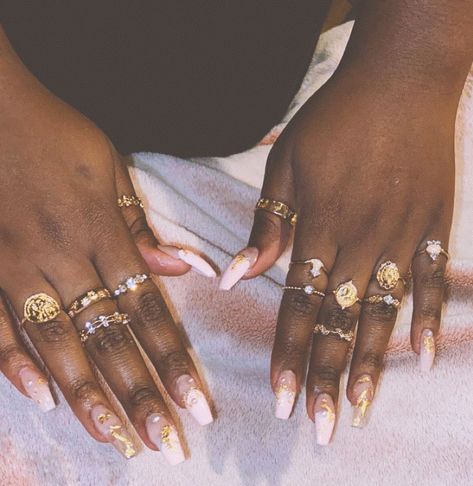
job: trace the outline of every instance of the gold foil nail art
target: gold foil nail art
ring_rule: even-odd
[[[129,438],[125,436],[122,432],[122,427],[119,425],[113,425],[109,427],[110,434],[115,440],[116,445],[120,448],[124,455],[128,459],[134,457],[137,453],[134,445]]]
[[[333,422],[335,422],[335,414],[333,409],[328,402],[327,399],[323,398],[320,407],[322,410],[326,412],[326,416],[328,421],[332,423]]]
[[[240,254],[236,256],[231,266],[232,271],[233,270],[241,264],[249,260],[248,259],[246,256],[245,256]]]
[[[430,353],[436,352],[435,351],[435,341],[433,335],[429,335],[427,334],[423,336],[423,346],[426,351]]]
[[[97,418],[100,424],[104,424],[105,422],[111,418],[111,414],[109,413],[105,413],[103,414],[99,414]]]
[[[169,425],[166,425],[162,427],[161,434],[161,441],[162,445],[166,447],[168,449],[172,449],[173,447],[173,442],[171,438],[171,434],[173,433],[173,427]]]

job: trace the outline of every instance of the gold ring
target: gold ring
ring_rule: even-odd
[[[428,240],[425,248],[417,251],[415,255],[426,253],[430,257],[432,262],[435,262],[440,255],[446,256],[447,260],[451,257],[448,252],[441,247],[441,241],[437,240]]]
[[[361,303],[361,301],[358,297],[358,293],[357,289],[352,280],[341,284],[333,291],[336,300],[342,309],[348,308],[352,306],[356,303]]]
[[[383,303],[389,306],[391,306],[397,309],[401,306],[401,302],[390,294],[386,294],[388,295],[375,295],[368,297],[364,299],[364,302],[370,304],[374,304]]]
[[[256,205],[255,210],[264,210],[272,213],[280,217],[284,220],[289,222],[293,227],[297,221],[297,213],[284,203],[278,201],[265,198],[260,198]]]
[[[315,287],[309,284],[305,284],[307,285],[297,286],[283,286],[283,290],[300,290],[302,291],[308,295],[317,295],[321,297],[325,297],[325,293],[322,292],[315,289]]]
[[[310,264],[310,266],[309,271],[313,278],[318,278],[316,277],[320,276],[322,271],[326,272],[326,269],[323,263],[320,259],[314,258],[310,258],[312,259],[302,260],[298,260],[292,261],[291,260],[290,265],[303,264]]]
[[[382,263],[379,268],[376,274],[376,278],[381,288],[385,290],[390,290],[394,289],[397,285],[400,280],[405,286],[408,282],[408,278],[401,276],[400,272],[397,265],[393,262],[388,260],[388,261]]]
[[[125,195],[120,196],[117,201],[119,207],[121,208],[125,207],[126,208],[133,206],[144,208],[144,206],[140,198],[134,195],[129,196]]]
[[[91,305],[100,301],[111,297],[110,291],[105,288],[98,288],[96,289],[90,290],[74,300],[67,310],[67,314],[68,314],[70,318],[73,318]]]
[[[123,313],[116,312],[110,315],[101,315],[85,323],[84,328],[80,331],[79,335],[82,343],[85,343],[91,335],[95,334],[96,331],[101,328],[107,328],[111,325],[121,324],[125,325],[129,324],[129,319],[128,315]]]
[[[313,330],[313,334],[321,334],[326,336],[330,334],[338,336],[339,338],[348,342],[352,341],[354,337],[353,331],[344,331],[340,328],[330,329],[325,326],[326,325],[320,324],[316,324]]]
[[[44,293],[38,293],[27,298],[24,305],[24,317],[22,321],[22,324],[27,321],[36,324],[43,324],[52,321],[57,318],[61,311],[60,305],[58,303],[54,298]]]
[[[143,283],[150,278],[150,275],[144,274],[136,274],[136,276],[130,277],[120,284],[118,286],[113,292],[114,297],[117,297],[129,291],[134,291],[139,285]]]

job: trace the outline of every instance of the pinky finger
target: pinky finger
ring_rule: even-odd
[[[5,376],[21,393],[35,401],[39,408],[44,412],[50,411],[56,407],[55,403],[49,387],[47,378],[34,362],[22,342],[13,324],[13,318],[7,306],[4,296],[0,295],[0,370]]]

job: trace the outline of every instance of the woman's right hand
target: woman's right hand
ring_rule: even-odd
[[[53,320],[42,324],[24,321],[23,329],[76,415],[90,434],[99,441],[112,443],[127,457],[133,456],[137,449],[95,376],[88,358],[92,360],[121,404],[143,442],[153,450],[160,449],[172,464],[184,459],[172,415],[154,381],[127,326],[116,324],[99,328],[82,346],[79,332],[95,317],[119,312],[128,314],[132,331],[155,367],[166,390],[178,406],[186,407],[202,426],[212,421],[212,415],[202,389],[202,383],[160,292],[151,279],[147,279],[128,292],[96,302],[71,319],[65,311],[75,299],[92,289],[106,288],[112,291],[128,279],[138,274],[181,275],[193,266],[210,276],[216,275],[207,263],[195,254],[170,247],[160,249],[140,207],[118,207],[117,200],[121,195],[133,195],[133,188],[125,166],[105,135],[91,122],[47,91],[24,67],[14,53],[0,28],[0,194],[2,202],[0,217],[0,287],[3,293],[0,302],[0,370],[24,394],[35,400],[43,410],[53,409],[55,405],[44,374],[28,353],[15,326],[15,321],[23,319],[25,302],[34,294],[45,293],[59,303],[61,311]]]

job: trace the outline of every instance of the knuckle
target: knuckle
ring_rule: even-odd
[[[280,232],[280,223],[275,217],[273,218],[267,211],[263,210],[258,210],[255,215],[255,223],[252,230],[252,238],[258,239],[262,237],[273,239],[278,239]]]
[[[423,274],[421,278],[420,283],[424,288],[439,289],[444,287],[445,283],[445,276],[444,272],[442,268],[437,268],[432,272]]]
[[[21,356],[24,354],[20,346],[16,343],[11,343],[1,346],[0,347],[0,365],[3,366],[11,364]]]
[[[314,315],[316,311],[318,306],[316,302],[308,295],[304,293],[295,292],[291,292],[291,294],[287,294],[285,299],[288,309],[292,313],[297,317],[310,317]]]
[[[314,370],[314,378],[315,382],[319,384],[332,385],[337,388],[340,379],[341,371],[335,367],[327,364],[325,364],[318,367]]]
[[[328,327],[339,328],[345,331],[351,330],[353,326],[357,316],[356,310],[351,307],[346,309],[343,309],[336,304],[333,304],[330,309],[327,315],[326,324]]]
[[[63,318],[42,324],[38,327],[36,327],[38,333],[41,341],[45,343],[52,344],[62,344],[68,339],[74,335],[74,331],[73,327],[69,321]]]
[[[100,354],[118,354],[122,352],[134,342],[130,334],[126,328],[118,325],[117,325],[104,329],[99,329],[93,340],[95,348]]]
[[[169,313],[165,302],[161,294],[155,290],[151,292],[144,292],[137,297],[136,307],[139,317],[138,322],[141,327],[148,328],[159,326],[159,324],[166,322],[169,316]]]
[[[368,366],[377,370],[381,369],[381,368],[383,364],[383,356],[378,353],[372,352],[373,351],[364,352],[361,358],[361,363],[364,365]]]
[[[96,397],[100,394],[100,390],[98,385],[95,381],[88,379],[77,379],[70,382],[69,386],[69,390],[74,399],[81,402],[93,402]]]
[[[162,355],[160,362],[160,368],[176,374],[183,374],[188,368],[188,360],[186,351],[183,349],[177,349]]]
[[[129,224],[129,229],[132,236],[136,239],[142,236],[148,236],[150,233],[145,216],[142,214],[140,214],[132,220]]]
[[[381,302],[379,303],[371,304],[364,307],[363,313],[371,320],[378,322],[390,322],[394,320],[397,315],[397,309],[393,306]]]
[[[435,321],[439,321],[441,317],[441,305],[436,305],[429,301],[423,301],[420,308],[420,313],[423,319],[431,320]]]
[[[149,385],[134,385],[129,391],[129,401],[130,405],[135,406],[144,406],[153,404],[160,399],[156,389]]]

